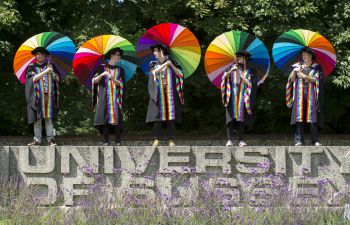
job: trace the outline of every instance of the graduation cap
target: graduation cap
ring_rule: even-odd
[[[248,51],[244,50],[240,50],[242,51],[238,51],[236,54],[237,57],[243,57],[241,56],[249,58],[251,55]]]
[[[308,53],[312,55],[312,59],[315,60],[316,58],[315,54],[314,53],[311,48],[310,48],[306,46],[305,46],[300,49],[300,53],[304,53],[302,52]]]
[[[110,59],[111,55],[113,55],[117,52],[121,53],[120,54],[120,56],[122,56],[124,51],[120,48],[118,47],[114,48],[113,48],[108,51],[104,56],[105,58]]]
[[[156,48],[160,50],[162,50],[163,54],[165,55],[169,55],[169,53],[168,48],[161,44],[157,44],[150,47],[150,48],[153,53],[155,48],[156,50]]]
[[[49,51],[45,48],[43,47],[36,47],[35,49],[31,51],[32,56],[33,55],[36,55],[38,52],[43,53],[47,55],[50,55]]]

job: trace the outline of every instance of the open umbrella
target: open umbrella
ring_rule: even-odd
[[[290,70],[291,66],[298,61],[302,60],[300,52],[301,48],[305,46],[311,48],[316,57],[317,63],[322,67],[323,73],[325,77],[329,75],[334,69],[336,64],[336,54],[334,49],[330,42],[326,38],[319,34],[315,32],[301,29],[291,30],[282,34],[276,40],[273,46],[272,53],[274,60],[275,64],[287,74]]]
[[[93,38],[85,42],[78,50],[74,57],[73,64],[73,69],[74,73],[81,84],[85,85],[86,87],[91,88],[92,84],[92,79],[97,70],[99,64],[103,62],[104,58],[103,56],[110,50],[117,47],[121,48],[123,50],[123,54],[121,59],[118,65],[124,69],[125,73],[125,82],[129,81],[135,73],[137,66],[137,61],[136,52],[134,47],[129,41],[124,38],[120,36],[112,35],[102,35]]]
[[[30,38],[21,45],[15,54],[13,66],[15,74],[22,84],[26,83],[25,82],[25,75],[27,67],[31,63],[36,62],[35,56],[31,54],[31,51],[38,47],[43,47],[47,49],[50,53],[49,57],[50,63],[55,64],[60,74],[60,79],[64,79],[65,76],[71,71],[72,67],[72,62],[76,49],[74,44],[71,39],[63,34],[56,32],[44,32],[34,36]]]
[[[193,33],[188,29],[180,25],[172,23],[162,23],[151,28],[147,30],[145,34],[139,39],[136,49],[137,49],[137,54],[139,58],[139,64],[145,74],[148,75],[148,69],[150,61],[156,60],[150,47],[156,44],[161,44],[167,47],[170,53],[170,57],[180,64],[184,72],[184,77],[186,78],[190,76],[196,69],[199,63],[201,55],[201,51],[199,43],[197,39]]]
[[[270,64],[270,60],[268,52],[266,48],[262,42],[257,38],[253,35],[246,32],[240,31],[230,31],[224,33],[217,37],[210,43],[205,54],[205,68],[207,75],[210,80],[216,87],[220,89],[222,76],[226,69],[234,63],[236,59],[236,52],[245,50],[249,52],[251,56],[248,61],[247,64],[248,67],[256,71],[258,80],[258,84],[261,84],[266,78],[269,72]]]

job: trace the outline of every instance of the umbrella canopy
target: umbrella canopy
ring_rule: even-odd
[[[125,82],[129,81],[134,75],[137,67],[137,60],[135,47],[126,39],[120,36],[112,35],[102,35],[93,38],[87,41],[79,48],[74,57],[73,64],[73,69],[74,73],[81,84],[85,85],[86,87],[91,88],[92,84],[92,79],[97,70],[98,67],[102,62],[103,64],[104,56],[110,50],[118,47],[123,50],[123,55],[121,56],[121,60],[116,64],[123,68],[125,72]]]
[[[240,31],[230,31],[222,34],[214,39],[209,45],[205,54],[205,68],[207,75],[210,80],[216,87],[220,89],[222,76],[227,68],[233,64],[236,60],[236,53],[240,51],[247,51],[251,55],[247,62],[247,66],[252,69],[256,71],[258,80],[258,84],[261,84],[266,78],[269,72],[270,64],[270,60],[268,52],[266,48],[262,42],[257,38],[253,35],[246,32]]]
[[[197,39],[193,33],[188,29],[180,25],[172,23],[162,23],[151,28],[147,30],[145,34],[139,39],[136,49],[137,49],[137,54],[139,58],[139,64],[145,74],[148,75],[148,68],[150,62],[156,60],[150,47],[157,44],[161,44],[168,48],[170,54],[170,58],[175,60],[179,64],[180,64],[183,70],[185,78],[189,77],[196,69],[199,64],[201,55],[201,51],[199,43]]]
[[[60,78],[64,79],[67,74],[71,71],[72,67],[72,62],[76,49],[74,44],[71,39],[63,34],[56,32],[44,32],[34,36],[30,38],[21,45],[15,54],[13,66],[16,76],[20,81],[23,85],[25,82],[25,76],[26,70],[29,64],[37,61],[34,55],[32,55],[31,51],[38,47],[43,47],[50,53],[49,57],[50,63],[55,64],[60,74]]]
[[[336,54],[334,49],[330,42],[326,38],[319,34],[315,32],[301,29],[291,30],[280,35],[276,40],[273,46],[272,53],[275,64],[286,73],[290,72],[291,65],[297,62],[302,60],[300,52],[301,48],[305,46],[311,48],[316,57],[317,63],[322,67],[323,73],[325,77],[329,75],[334,69],[336,64]]]

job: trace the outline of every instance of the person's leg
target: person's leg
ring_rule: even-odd
[[[245,126],[244,122],[238,122],[238,129],[239,141],[239,145],[240,147],[247,146],[247,144],[244,139],[245,133]]]
[[[226,127],[227,135],[227,139],[232,141],[233,131],[233,123],[231,122],[227,124]]]
[[[104,124],[102,130],[103,128],[103,139],[104,145],[108,145],[109,141],[109,126],[108,124]]]
[[[160,139],[162,130],[162,121],[157,121],[153,123],[154,135],[154,139]]]
[[[169,146],[175,146],[174,138],[175,136],[175,120],[170,120],[172,121],[167,121],[167,133],[169,140]]]
[[[121,143],[121,130],[119,126],[120,125],[114,125],[115,135],[115,141],[116,145],[120,145]]]
[[[228,140],[226,144],[226,146],[231,146],[233,145],[232,141],[233,131],[233,122],[231,122],[226,125],[227,139]]]
[[[304,140],[303,132],[304,124],[301,122],[296,122],[295,127],[295,143],[296,145],[300,145],[303,144]]]
[[[167,131],[168,139],[174,139],[175,135],[175,121],[173,120],[169,121],[167,121]]]
[[[42,119],[40,118],[39,120],[35,121],[33,127],[34,125],[34,141],[40,144],[41,143],[42,133]]]
[[[50,141],[54,141],[54,130],[53,123],[51,118],[46,118],[45,121],[45,127],[47,139],[48,143],[50,143]]]
[[[245,126],[244,122],[238,122],[238,127],[239,141],[244,141],[245,131]]]
[[[310,123],[310,129],[312,144],[314,145],[319,142],[318,139],[318,128],[317,123]]]
[[[158,146],[159,144],[159,140],[161,136],[162,128],[162,121],[157,121],[153,123],[153,133],[154,139],[153,146]]]

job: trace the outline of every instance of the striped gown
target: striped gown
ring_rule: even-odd
[[[55,111],[57,107],[58,109],[58,88],[59,76],[52,77],[54,76],[47,74],[46,74],[43,79],[38,80],[34,82],[34,86],[36,99],[37,109],[42,118],[51,118],[51,119],[55,117]],[[42,67],[36,66],[32,67],[34,68],[33,74],[35,77],[35,75],[40,73],[47,69],[46,65]],[[47,89],[45,94],[45,92],[45,82],[47,82]],[[47,101],[45,101],[45,99],[44,95],[47,95]]]
[[[244,72],[238,70],[234,71],[227,77],[222,79],[221,86],[221,92],[223,105],[225,106],[230,113],[231,118],[241,122],[245,122],[244,113],[245,109],[249,115],[252,115],[251,107],[250,102],[250,96],[252,88],[252,83],[251,79],[250,70],[248,69]],[[240,78],[239,73],[243,73],[244,78],[248,78],[249,84],[247,84]]]
[[[176,122],[181,122],[180,108],[180,104],[184,104],[183,89],[183,82],[184,78],[182,70],[180,66],[173,62],[176,66],[178,71],[177,75],[171,66],[167,66],[160,72],[154,76],[150,72],[149,88],[150,96],[151,96],[148,109],[147,114],[146,122],[163,121],[167,121],[176,120]],[[151,62],[150,67],[150,71],[157,69],[157,68],[162,65],[158,62]]]
[[[296,77],[293,82],[289,77],[286,87],[286,103],[288,108],[292,108],[291,124],[295,124],[297,122],[316,123],[318,119],[317,115],[319,111],[319,103],[320,77],[320,68],[318,64],[314,63],[310,68],[306,68],[306,74],[311,77],[316,78],[316,83],[307,82],[300,78]],[[299,62],[291,67],[296,68],[302,66]]]

